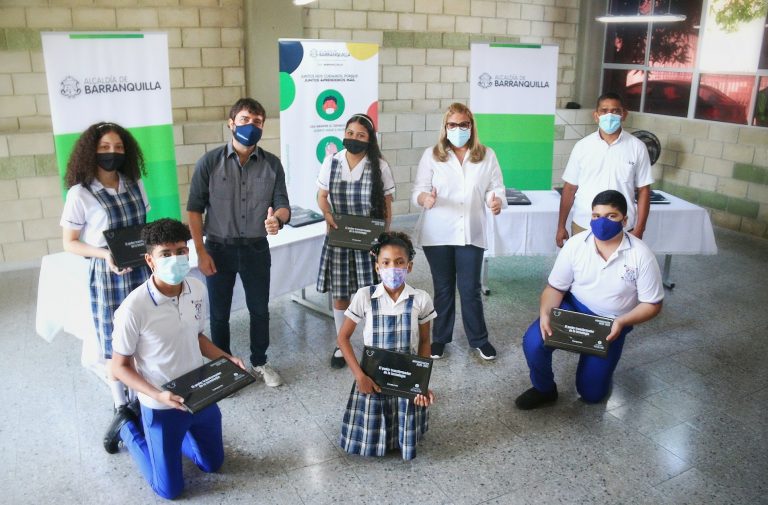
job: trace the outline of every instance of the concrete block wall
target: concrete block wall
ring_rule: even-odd
[[[393,169],[397,187],[393,209],[394,213],[400,214],[419,211],[410,201],[410,193],[418,161],[425,148],[436,143],[443,110],[454,101],[468,103],[469,97],[470,43],[476,42],[556,44],[559,48],[557,98],[559,107],[571,100],[574,93],[576,48],[579,13],[579,0],[384,0],[320,0],[305,10],[304,37],[309,38],[348,40],[379,43],[380,82],[379,87],[381,145],[383,154]]]

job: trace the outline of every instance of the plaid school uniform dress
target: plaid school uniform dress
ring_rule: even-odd
[[[359,393],[353,383],[343,420],[340,439],[340,445],[347,453],[368,456],[383,456],[388,451],[400,448],[404,460],[412,460],[416,455],[416,446],[420,438],[428,429],[428,411],[426,407],[417,406],[410,399],[374,393],[369,395]],[[403,313],[399,315],[384,315],[379,313],[379,299],[372,296],[377,286],[370,286],[371,300],[371,317],[373,332],[373,346],[384,349],[411,353],[411,322],[414,298],[410,296],[406,303]]]
[[[361,287],[378,283],[378,278],[374,270],[372,257],[368,251],[356,250],[328,245],[328,235],[324,241],[316,287],[319,292],[327,292],[330,288],[333,299],[348,299]],[[371,207],[370,202],[372,183],[370,166],[367,160],[360,179],[354,183],[342,180],[340,163],[335,157],[332,161],[329,189],[330,201],[334,212],[348,215],[369,216]]]
[[[91,308],[96,331],[105,360],[112,357],[112,337],[114,312],[130,292],[145,282],[149,277],[149,269],[146,265],[133,267],[131,271],[121,275],[114,274],[108,267],[106,259],[90,257],[89,273]],[[104,188],[92,193],[107,213],[109,225],[109,229],[113,229],[146,223],[146,210],[138,183],[124,181],[126,191],[113,195]]]

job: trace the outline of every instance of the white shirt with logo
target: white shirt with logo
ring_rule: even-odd
[[[556,260],[548,279],[549,285],[560,291],[568,291],[597,315],[613,318],[628,313],[640,303],[660,303],[664,297],[664,291],[658,263],[654,253],[639,239],[624,232],[622,241],[614,253],[605,261],[597,250],[594,235],[588,230],[575,235],[566,241]]]
[[[413,204],[418,205],[417,199],[420,193],[430,193],[434,187],[437,194],[435,206],[430,209],[423,209],[419,218],[414,236],[414,243],[423,246],[451,245],[456,246],[473,245],[484,249],[488,246],[485,227],[487,201],[492,193],[501,199],[503,209],[507,206],[505,195],[505,188],[499,164],[494,151],[490,148],[486,148],[486,154],[483,160],[477,163],[469,161],[469,150],[462,164],[453,151],[448,149],[448,159],[444,162],[435,160],[432,147],[425,149],[419,164],[412,194]]]
[[[425,291],[412,287],[406,283],[396,302],[391,298],[381,283],[377,285],[372,297],[379,299],[379,310],[381,315],[399,315],[404,312],[408,298],[412,295],[414,296],[413,309],[411,320],[411,354],[418,354],[419,336],[419,325],[430,321],[437,316],[431,298]],[[356,292],[348,308],[345,312],[345,316],[357,324],[365,318],[365,323],[363,331],[364,344],[369,346],[373,345],[373,325],[371,317],[371,300],[370,287],[366,286]]]
[[[632,134],[622,130],[618,138],[610,145],[600,138],[599,130],[577,142],[573,149],[562,178],[567,183],[578,186],[574,202],[573,222],[588,230],[592,211],[591,207],[594,197],[600,192],[611,189],[621,192],[627,200],[628,210],[627,230],[635,227],[637,210],[635,199],[635,189],[653,184],[650,161],[646,145]]]
[[[202,282],[192,277],[184,278],[180,297],[168,297],[159,292],[151,278],[130,293],[117,310],[114,318],[113,351],[125,356],[132,356],[135,360],[138,373],[158,389],[164,384],[204,364],[204,360],[199,345],[198,337],[204,330],[207,312],[207,291]],[[138,393],[139,401],[151,409],[166,409],[171,408],[142,393]]]

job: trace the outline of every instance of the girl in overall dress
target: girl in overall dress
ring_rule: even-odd
[[[417,395],[414,400],[380,394],[380,389],[363,371],[357,361],[350,339],[358,323],[365,318],[364,337],[365,345],[428,357],[430,352],[430,321],[437,316],[428,293],[405,283],[406,274],[411,271],[415,252],[410,239],[404,233],[390,232],[381,235],[372,250],[376,260],[375,267],[383,283],[359,289],[345,313],[346,318],[338,337],[338,345],[355,378],[344,415],[339,444],[347,453],[368,456],[384,456],[388,451],[400,449],[404,461],[416,457],[416,446],[420,438],[428,429],[428,406],[434,403],[435,397],[431,389],[426,395]]]
[[[107,379],[113,398],[115,414],[112,424],[120,417],[120,412],[129,407],[125,385],[111,377],[109,362],[112,356],[112,336],[114,312],[129,293],[148,279],[150,272],[146,265],[123,269],[117,267],[109,251],[103,234],[105,230],[144,224],[150,207],[140,177],[146,174],[143,155],[137,142],[127,130],[114,123],[98,123],[89,127],[78,139],[68,162],[65,180],[68,190],[60,224],[63,229],[63,247],[65,251],[89,258],[89,278],[92,315],[103,358],[107,361]],[[110,441],[114,426],[110,426],[104,439],[105,450],[110,453],[117,452],[118,447]]]
[[[318,188],[317,201],[329,228],[337,228],[333,213],[365,216],[385,220],[385,229],[389,229],[391,218],[391,204],[395,186],[390,168],[381,155],[372,118],[364,114],[355,114],[347,121],[343,143],[345,149],[325,159],[319,173],[317,182]],[[323,247],[316,290],[325,293],[330,289],[334,302],[334,321],[337,336],[344,321],[344,312],[349,305],[351,296],[359,287],[372,285],[378,282],[370,254],[366,251],[330,246],[326,237]],[[346,364],[340,350],[336,347],[331,359],[331,367],[341,368]]]

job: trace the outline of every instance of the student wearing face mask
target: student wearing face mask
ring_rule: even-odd
[[[162,385],[204,364],[204,358],[214,360],[224,357],[244,369],[244,363],[214,345],[203,332],[205,327],[207,295],[204,285],[196,279],[186,277],[190,269],[187,242],[191,237],[186,225],[174,219],[161,219],[147,225],[141,234],[147,249],[145,259],[152,271],[152,276],[128,296],[115,313],[113,374],[137,392],[141,407],[141,420],[131,411],[124,412],[112,436],[115,445],[122,441],[152,489],[162,498],[173,499],[183,491],[182,455],[189,457],[203,472],[216,472],[223,462],[222,418],[218,406],[214,404],[194,414],[184,410],[182,397],[161,389]]]
[[[317,201],[329,228],[337,228],[333,214],[361,215],[385,220],[385,228],[388,229],[391,218],[391,206],[395,185],[390,167],[382,157],[377,140],[375,127],[371,118],[364,114],[355,114],[346,122],[342,151],[326,157],[319,172],[317,182],[318,189]],[[344,312],[349,305],[351,296],[361,287],[376,284],[378,280],[370,254],[366,251],[330,246],[326,236],[321,257],[316,290],[324,293],[330,290],[333,298],[335,327],[337,336],[344,321]],[[346,364],[338,346],[331,355],[331,367],[340,369]]]
[[[627,201],[619,191],[607,190],[597,194],[592,201],[590,228],[574,236],[565,243],[556,260],[540,300],[540,316],[528,329],[523,338],[523,348],[530,371],[530,378],[533,386],[514,401],[519,409],[527,410],[553,403],[559,397],[552,369],[552,348],[545,346],[547,337],[552,335],[550,312],[555,307],[587,314],[613,318],[614,322],[607,339],[610,343],[607,358],[581,353],[576,374],[576,389],[586,403],[600,403],[609,393],[613,374],[621,355],[626,336],[636,325],[652,319],[661,312],[664,293],[659,268],[654,254],[640,239],[623,231],[627,220]]]
[[[114,312],[129,293],[148,279],[149,271],[146,266],[122,269],[116,266],[109,251],[103,234],[105,230],[144,224],[150,206],[140,177],[146,174],[142,152],[134,137],[118,124],[101,122],[90,126],[78,139],[68,162],[65,180],[68,189],[60,224],[63,229],[63,246],[64,250],[90,259],[89,280],[92,316],[103,359],[107,361],[106,380],[109,385],[117,419],[122,411],[129,408],[129,392],[122,383],[114,379],[110,372],[109,361],[112,356],[112,336]],[[118,448],[108,443],[108,435],[104,439],[105,449],[111,454]],[[108,434],[114,429],[114,421],[108,430]]]
[[[252,98],[241,98],[231,107],[227,124],[232,134],[231,141],[208,152],[197,162],[190,186],[187,208],[190,230],[198,257],[198,267],[205,276],[209,295],[211,336],[214,344],[231,354],[229,320],[234,286],[238,275],[241,279],[250,316],[250,361],[254,375],[263,379],[267,386],[274,387],[282,385],[282,378],[266,359],[269,342],[269,303],[271,258],[267,236],[277,234],[290,219],[290,209],[283,167],[277,156],[258,147],[266,119],[266,112],[262,105]]]
[[[429,265],[433,281],[437,317],[434,328],[431,357],[437,359],[443,356],[446,344],[452,341],[455,313],[455,292],[458,284],[464,330],[471,348],[477,349],[482,360],[496,359],[496,350],[490,341],[484,317],[481,293],[481,269],[487,241],[485,234],[486,206],[495,216],[506,206],[505,189],[498,161],[493,150],[480,143],[472,113],[464,104],[453,103],[444,114],[438,142],[434,147],[426,149],[420,161],[412,193],[413,202],[424,209],[416,226],[415,242],[422,246]]]
[[[414,288],[405,282],[407,274],[411,272],[415,253],[411,240],[406,234],[398,232],[382,233],[371,251],[375,258],[376,269],[383,282],[379,284],[359,288],[345,313],[345,320],[338,337],[338,344],[348,365],[355,378],[344,415],[339,445],[348,453],[365,456],[383,456],[390,451],[399,450],[404,461],[416,457],[416,445],[428,428],[428,407],[435,402],[435,395],[431,389],[424,395],[417,395],[413,400],[380,394],[380,388],[364,373],[357,360],[350,339],[358,323],[365,319],[363,337],[365,345],[395,351],[428,357],[430,352],[430,321],[436,317],[431,299],[425,291]]]
[[[598,130],[580,140],[574,147],[563,175],[564,185],[559,209],[558,226],[555,239],[559,248],[569,236],[566,224],[570,211],[574,208],[571,235],[589,228],[591,210],[590,204],[595,195],[601,191],[611,189],[621,192],[628,201],[627,230],[638,238],[642,238],[650,208],[650,185],[654,182],[647,148],[642,141],[622,129],[621,124],[629,116],[620,96],[609,91],[598,98],[593,117],[598,126]],[[634,197],[637,191],[637,205]]]

